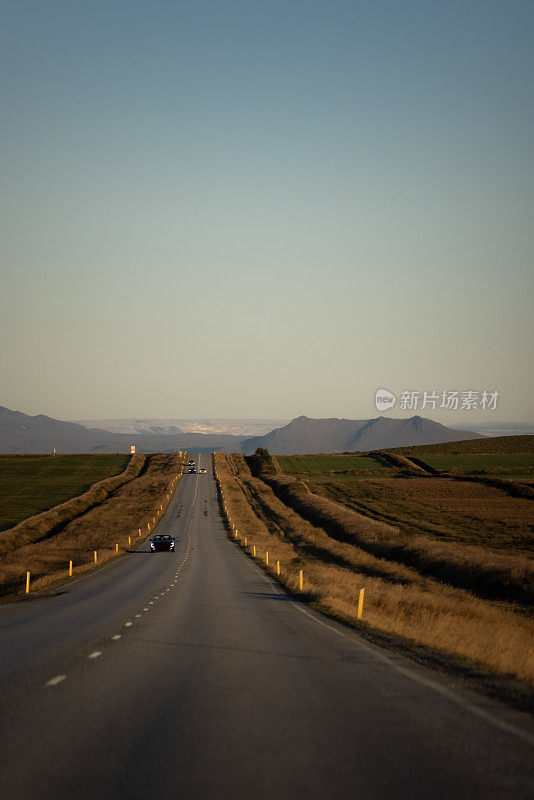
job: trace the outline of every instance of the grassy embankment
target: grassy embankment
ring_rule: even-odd
[[[130,456],[122,454],[104,455],[0,455],[0,531],[8,529],[30,516],[38,514],[83,493],[94,483],[123,472],[130,461]]]
[[[40,590],[67,576],[69,561],[72,560],[74,575],[95,568],[94,555],[96,550],[98,566],[124,554],[132,542],[139,541],[153,530],[165,508],[182,470],[183,459],[175,454],[160,454],[147,456],[138,454],[129,459],[128,467],[121,474],[96,482],[84,493],[24,520],[0,534],[0,595],[10,595],[22,592],[27,571],[31,571],[31,591]],[[62,479],[58,473],[57,483],[50,492],[53,496],[66,489],[60,486]],[[101,456],[80,456],[88,462],[85,474],[92,474],[91,460]]]
[[[534,436],[529,435],[502,437],[492,437],[485,439],[398,448],[387,451],[388,453],[402,455],[444,474],[455,476],[483,477],[516,482],[528,486],[534,484]]]
[[[361,456],[343,456],[344,463],[349,464],[344,474],[328,468],[333,457],[315,456],[277,456],[281,471],[302,479],[310,490],[374,519],[389,523],[397,527],[407,536],[423,535],[444,544],[450,542],[483,547],[484,575],[488,570],[490,553],[516,557],[534,552],[532,528],[534,506],[530,497],[515,497],[499,488],[472,480],[467,475],[460,481],[444,476],[430,476],[414,464],[408,480],[403,473],[402,464],[388,468],[383,462],[381,471],[375,470],[374,474],[358,468]],[[498,582],[509,580],[504,576],[500,576]],[[507,562],[506,568],[512,568],[512,562]]]
[[[265,562],[265,552],[269,551],[269,571],[276,577],[276,560],[280,561],[282,583],[293,592],[298,591],[298,573],[301,568],[304,574],[304,596],[319,609],[353,625],[358,625],[369,635],[384,635],[414,651],[423,646],[425,659],[450,661],[470,674],[482,670],[487,686],[499,678],[489,678],[487,672],[534,683],[534,627],[521,603],[489,601],[477,596],[465,587],[425,573],[417,564],[404,563],[396,558],[409,538],[394,526],[365,516],[309,491],[297,479],[277,473],[275,464],[269,459],[249,459],[256,477],[242,456],[216,454],[215,462],[231,521],[238,529],[241,546],[247,536],[248,552],[255,544],[258,561]],[[459,562],[473,554],[463,547],[460,554],[438,549],[434,563],[444,559],[443,572],[448,573],[447,556],[454,555]],[[356,604],[359,588],[366,588],[364,619],[360,624],[356,619]],[[515,699],[524,702],[526,692],[514,685]],[[453,570],[457,582],[462,570]],[[464,572],[468,576],[472,565],[468,564]],[[484,565],[475,559],[480,569]]]

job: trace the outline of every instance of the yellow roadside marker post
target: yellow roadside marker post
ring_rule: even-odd
[[[148,523],[147,526],[148,527],[148,531],[150,531],[150,523]]]
[[[256,555],[256,548],[254,544],[253,549],[253,556],[255,559]]]
[[[362,618],[364,599],[365,588],[362,588],[359,593],[358,608],[357,615],[357,619],[359,620]]]
[[[139,527],[138,532],[139,537],[141,537],[141,527],[140,529]]]
[[[25,593],[28,594],[29,594],[30,588],[30,573],[28,570],[26,573],[26,580]]]
[[[267,550],[265,556],[266,565],[268,566],[269,562],[269,555]]]
[[[299,590],[302,591],[303,591],[303,570],[300,570],[299,575]]]
[[[71,559],[69,562],[69,577],[72,577],[73,571],[73,563]]]
[[[97,564],[97,552],[95,549],[94,554],[94,563]]]
[[[244,542],[244,546],[247,547],[247,537],[245,537]]]
[[[280,576],[280,562],[278,559],[276,563],[277,565],[277,575]]]
[[[131,545],[131,536],[128,537],[128,543],[130,547]]]
[[[116,543],[115,548],[115,552],[118,553],[118,549],[119,549],[118,543]]]

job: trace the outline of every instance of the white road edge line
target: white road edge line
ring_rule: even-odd
[[[419,674],[407,667],[402,666],[380,651],[378,647],[368,646],[356,631],[344,633],[318,618],[296,602],[291,601],[291,605],[315,622],[327,628],[332,632],[342,637],[350,640],[353,636],[357,637],[359,646],[384,664],[408,678],[434,691],[478,717],[507,733],[514,735],[534,746],[534,736],[500,719],[489,712],[475,705],[448,688],[431,679]],[[287,596],[274,581],[267,576],[259,567],[255,565],[266,582],[281,595]]]
[[[94,651],[87,657],[90,659],[95,659],[102,655],[102,651]]]
[[[121,634],[116,634],[111,637],[114,641],[121,639]]]
[[[534,736],[496,717],[489,712],[471,703],[466,699],[461,697],[452,690],[427,677],[416,673],[409,668],[399,665],[387,656],[360,640],[359,646],[386,665],[408,678],[434,691],[473,714],[506,732],[515,735],[534,746]],[[319,620],[307,610],[294,603],[291,604],[306,616],[344,638],[349,638],[346,634]]]

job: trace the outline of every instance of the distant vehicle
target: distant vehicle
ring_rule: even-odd
[[[189,460],[188,462],[188,466],[193,466],[195,465],[195,461],[193,460]]]
[[[194,467],[190,467],[192,468],[189,468],[188,473],[191,474],[195,474],[196,472],[195,468]]]
[[[206,474],[206,469],[204,468],[200,468],[200,471],[199,469],[200,474]]]
[[[175,544],[175,539],[171,535],[163,534],[159,534],[154,536],[151,540],[150,545],[151,552],[162,551],[169,551],[174,552]]]

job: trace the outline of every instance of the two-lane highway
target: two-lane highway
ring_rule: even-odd
[[[2,728],[0,739],[0,794],[7,800],[75,798],[275,798],[456,798],[531,798],[534,794],[532,768],[534,726],[527,716],[454,686],[451,681],[364,642],[356,633],[323,618],[287,596],[224,535],[209,456],[203,455],[196,462],[208,469],[207,475],[184,475],[158,529],[176,536],[176,553],[149,554],[147,546],[95,574],[74,582],[56,595],[0,608],[0,661]]]

